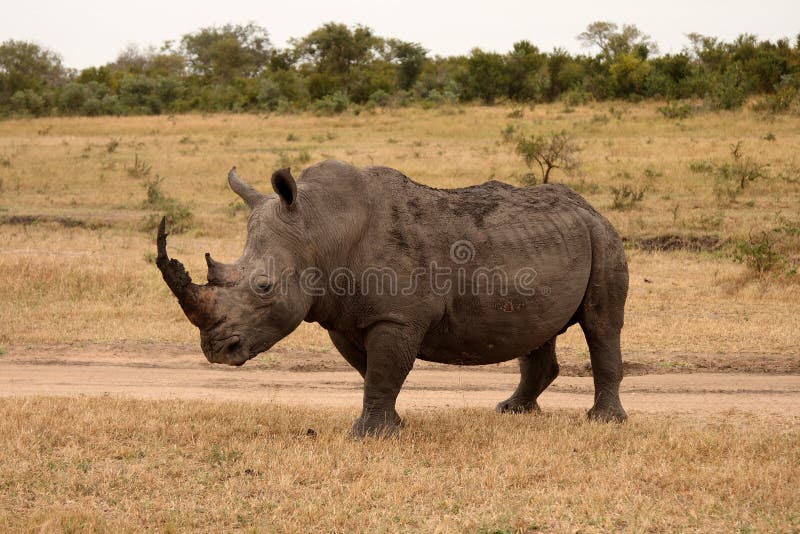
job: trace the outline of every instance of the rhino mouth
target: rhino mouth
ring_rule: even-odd
[[[233,334],[224,337],[214,338],[202,336],[201,341],[201,346],[206,357],[210,363],[226,364],[233,366],[240,366],[264,352],[270,349],[274,343],[267,342],[259,344],[248,345],[239,334]]]
[[[210,363],[216,363],[240,366],[253,357],[250,351],[245,349],[241,338],[238,334],[234,334],[223,337],[215,338],[208,336],[201,336],[201,346],[206,357]]]

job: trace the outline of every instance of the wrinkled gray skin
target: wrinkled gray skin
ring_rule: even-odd
[[[522,377],[515,393],[496,407],[500,412],[538,411],[537,398],[559,372],[555,354],[555,338],[573,324],[581,325],[589,348],[595,387],[594,406],[588,411],[589,418],[606,421],[627,419],[618,392],[622,374],[620,339],[628,282],[627,265],[621,241],[613,227],[578,194],[561,184],[519,188],[497,182],[462,189],[438,190],[413,182],[398,171],[382,167],[357,168],[338,161],[325,161],[303,171],[297,183],[286,168],[271,177],[275,194],[263,195],[242,181],[232,169],[228,183],[252,208],[243,256],[230,266],[208,258],[208,285],[194,285],[178,260],[168,259],[163,221],[158,240],[158,267],[192,323],[200,328],[202,348],[209,362],[241,365],[291,333],[302,321],[317,322],[327,330],[338,351],[364,378],[363,411],[352,428],[355,435],[394,433],[401,423],[394,404],[415,359],[459,365],[491,364],[518,358]],[[501,270],[512,281],[524,271],[528,274],[524,293],[511,284],[504,296],[499,283],[491,288],[487,277],[473,277],[480,268]],[[389,267],[396,273],[397,288],[384,284],[378,292],[377,275],[371,278],[362,275]],[[438,269],[450,268],[451,289],[433,285],[433,261]],[[345,280],[343,272],[352,273],[353,288],[339,282],[333,292],[330,280]],[[301,285],[301,273],[311,273],[311,281]]]

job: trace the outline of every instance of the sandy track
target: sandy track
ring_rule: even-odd
[[[315,355],[318,365],[309,364],[310,354],[289,352],[282,355],[280,366],[270,361],[254,361],[240,368],[209,365],[197,355],[178,349],[171,352],[160,349],[158,358],[152,357],[152,347],[127,347],[122,351],[81,347],[22,350],[0,358],[0,396],[43,395],[108,395],[150,399],[198,399],[280,403],[359,408],[361,400],[361,379],[354,370],[350,370],[334,355]],[[728,373],[674,373],[629,376],[623,381],[622,399],[629,412],[715,414],[733,412],[800,417],[800,375],[783,375]],[[466,368],[442,366],[421,363],[410,375],[398,401],[400,409],[435,409],[475,406],[491,407],[508,396],[515,386],[517,378],[512,366]],[[591,377],[561,375],[540,398],[542,408],[587,408],[591,405],[593,390]]]

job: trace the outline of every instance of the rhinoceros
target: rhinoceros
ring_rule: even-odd
[[[167,256],[165,223],[162,219],[157,238],[157,265],[188,319],[200,330],[201,347],[208,361],[238,366],[273,346],[304,321],[321,324],[344,359],[364,378],[363,409],[352,430],[354,436],[393,434],[402,422],[395,408],[397,396],[416,359],[458,365],[494,364],[518,358],[521,377],[514,394],[496,406],[499,412],[527,412],[538,410],[537,398],[559,374],[555,338],[577,322],[582,329],[589,348],[595,394],[588,418],[604,421],[624,421],[627,417],[619,398],[622,369],[620,342],[628,284],[628,269],[621,239],[611,224],[577,193],[563,184],[516,187],[496,181],[458,189],[437,189],[417,183],[395,169],[377,166],[360,168],[331,159],[305,169],[296,181],[288,168],[277,170],[270,179],[274,194],[262,194],[239,177],[235,166],[228,174],[229,185],[251,209],[243,255],[232,264],[219,263],[206,253],[208,284],[195,285],[181,263]]]

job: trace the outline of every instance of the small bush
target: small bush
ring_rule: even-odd
[[[613,195],[613,199],[611,209],[618,210],[626,210],[631,208],[643,200],[647,187],[635,188],[627,184],[625,184],[620,187],[611,186],[610,189]]]
[[[742,148],[744,144],[740,141],[731,146],[731,154],[732,160],[723,164],[715,166],[714,172],[716,177],[715,192],[719,199],[726,196],[732,199],[739,193],[743,191],[748,183],[760,178],[764,178],[768,177],[768,173],[767,166],[759,163],[753,159],[744,155]]]
[[[147,177],[152,169],[152,166],[144,161],[138,157],[138,153],[136,153],[134,162],[132,166],[126,168],[129,176],[133,178],[142,178]]]
[[[507,143],[513,141],[518,128],[512,124],[508,124],[501,132],[501,136],[503,141]]]
[[[234,218],[240,213],[244,213],[248,212],[248,207],[241,200],[237,199],[229,203],[226,209],[226,213],[229,217]]]
[[[190,229],[194,221],[194,217],[191,211],[186,205],[175,199],[166,195],[160,187],[165,178],[157,175],[152,179],[147,181],[143,184],[146,192],[146,197],[142,208],[157,210],[157,213],[152,213],[144,218],[142,226],[145,231],[153,231],[157,228],[162,216],[166,217],[171,233],[182,233]]]
[[[387,92],[381,89],[379,89],[370,94],[368,101],[371,105],[384,107],[388,105],[390,101],[391,95]]]
[[[516,106],[518,107],[513,107],[511,111],[507,114],[507,117],[510,118],[520,119],[524,117],[524,108],[521,106]]]
[[[704,161],[700,161],[692,162],[688,165],[691,172],[701,174],[706,173],[710,173],[714,171],[714,166],[711,162],[703,160]]]
[[[789,75],[784,75],[779,83],[775,88],[775,93],[767,96],[763,99],[753,104],[753,110],[757,112],[771,114],[780,114],[790,111],[800,92],[800,81],[794,77]]]
[[[749,268],[758,273],[767,273],[775,270],[783,263],[783,257],[775,249],[774,241],[772,240],[767,232],[762,232],[754,237],[752,233],[747,240],[740,241],[736,245],[733,257],[735,261],[746,264]]]
[[[311,159],[311,155],[309,151],[307,150],[302,150],[298,152],[296,160],[300,163],[304,164],[309,162]]]
[[[586,104],[591,100],[591,96],[583,87],[577,87],[563,93],[562,99],[566,106],[570,108]]]
[[[330,116],[343,113],[349,108],[349,101],[346,95],[339,91],[317,100],[312,106],[312,110],[315,115],[320,116]]]
[[[161,189],[161,183],[163,182],[164,178],[158,175],[154,179],[148,180],[143,184],[146,191],[146,199],[144,203],[144,207],[151,207],[158,208],[162,207],[167,198]]]
[[[692,115],[692,106],[687,103],[680,103],[672,101],[656,109],[665,117],[671,119],[686,119]]]
[[[542,136],[519,136],[515,149],[516,153],[522,157],[527,167],[532,170],[534,162],[540,169],[542,183],[548,183],[550,174],[553,169],[559,168],[566,172],[573,171],[581,165],[577,155],[580,149],[565,130],[546,138]]]
[[[109,153],[114,153],[119,146],[120,144],[120,139],[118,138],[111,138],[109,142],[106,145],[106,151]]]
[[[712,109],[721,110],[731,110],[740,108],[746,101],[748,93],[744,79],[744,75],[741,68],[737,63],[732,66],[727,68],[723,74],[718,77],[707,96],[707,102]]]
[[[152,232],[157,229],[162,217],[166,217],[167,223],[171,233],[179,234],[188,231],[193,226],[194,218],[192,213],[188,207],[179,203],[173,199],[170,199],[171,203],[160,213],[154,213],[145,217],[142,223],[142,229],[147,232]]]

